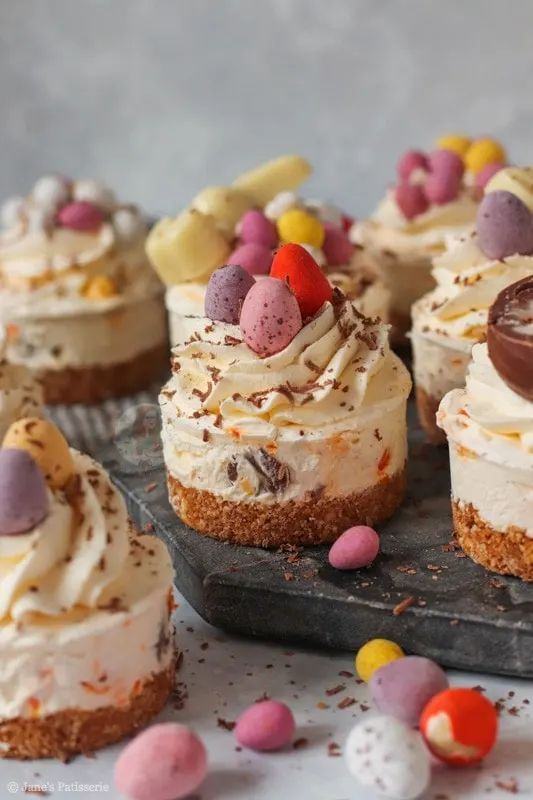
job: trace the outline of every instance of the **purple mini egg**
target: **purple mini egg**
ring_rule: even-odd
[[[379,551],[380,543],[379,536],[375,530],[367,526],[359,525],[346,530],[334,543],[330,549],[328,556],[329,564],[338,570],[353,570],[368,566],[374,561]]]
[[[436,149],[429,156],[429,165],[431,173],[450,173],[456,176],[456,178],[462,178],[465,169],[463,160],[459,154],[451,150],[445,149]]]
[[[270,277],[259,280],[250,290],[243,303],[240,319],[240,325],[245,341],[252,350],[262,356],[270,356],[284,349],[302,328],[302,318],[299,306],[295,296],[284,281]]]
[[[29,453],[25,450],[12,448],[2,448],[0,452],[0,535],[14,535],[28,532],[42,521],[48,513],[49,503],[46,482],[41,470]]]
[[[407,656],[388,663],[376,670],[369,681],[370,693],[374,704],[380,712],[392,716],[412,727],[418,726],[421,713],[433,696],[448,688],[448,678],[438,664],[428,658],[416,656]]]
[[[426,197],[430,204],[441,205],[451,202],[457,198],[461,188],[461,177],[453,171],[436,171],[429,174],[423,188]],[[451,152],[449,151],[439,151],[442,152]]]
[[[276,247],[278,243],[278,238],[276,225],[269,219],[265,215],[261,210],[253,209],[246,212],[242,217],[239,223],[238,228],[239,236],[243,243],[254,243],[262,245],[270,250]]]
[[[206,316],[215,321],[220,321],[232,324],[238,324],[241,310],[245,297],[255,283],[254,278],[239,265],[227,265],[218,269],[212,274],[207,286],[204,304]]]
[[[480,204],[478,209],[476,222],[479,244],[484,254],[491,259],[498,260],[514,254],[527,255],[533,253],[533,219],[531,211],[517,196],[509,192],[501,190],[486,194]]]
[[[338,226],[329,222],[324,222],[325,238],[322,247],[328,265],[333,266],[347,265],[350,261],[354,250],[353,246],[345,232]]]
[[[419,169],[428,170],[428,158],[424,152],[416,150],[408,150],[402,155],[397,164],[397,172],[401,181],[407,181],[414,170]]]
[[[240,245],[233,251],[228,259],[229,264],[238,264],[251,275],[268,275],[272,262],[273,255],[270,249],[261,244],[254,242],[249,242]]]
[[[235,737],[239,745],[257,751],[270,752],[280,750],[289,743],[294,733],[295,725],[293,714],[287,705],[281,702],[269,699],[256,703],[246,710],[238,719],[234,732]]]

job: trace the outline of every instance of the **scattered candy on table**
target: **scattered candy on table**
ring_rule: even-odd
[[[285,281],[270,277],[259,280],[254,284],[248,292],[244,300],[240,316],[240,326],[245,341],[252,350],[262,356],[270,356],[285,348],[302,328],[302,317],[297,299]]]
[[[179,800],[193,793],[203,781],[207,772],[207,755],[202,740],[187,726],[174,723],[164,723],[151,726],[139,734],[124,748],[115,765],[115,782],[118,790],[130,800]]]
[[[428,788],[431,775],[430,756],[419,733],[409,728],[401,721],[390,716],[379,715],[360,721],[351,731],[346,742],[345,755],[348,770],[361,785],[372,790],[375,796],[392,800],[415,800]]]
[[[288,706],[281,702],[269,699],[254,704],[243,713],[237,721],[234,732],[236,740],[241,746],[258,751],[277,751],[288,745],[292,738],[295,730],[295,722],[291,711]]]
[[[420,730],[431,752],[441,760],[449,764],[464,765],[476,763],[485,757],[492,749],[496,742],[498,726],[497,713],[493,704],[478,691],[467,688],[450,688],[433,697],[423,711],[420,721]]]
[[[389,640],[376,638],[368,641],[362,646],[356,655],[355,660],[355,668],[358,675],[363,681],[368,682],[371,678],[375,671],[394,660],[403,658],[405,654],[400,646],[394,642]]]
[[[392,661],[376,670],[369,681],[369,689],[373,703],[380,712],[393,716],[411,727],[418,727],[421,714],[430,699],[440,692],[448,688],[448,679],[443,670],[434,662],[428,658],[417,656],[407,656]]]
[[[359,525],[348,529],[334,542],[329,551],[328,558],[330,565],[337,569],[344,570],[355,570],[370,565],[378,555],[380,544],[379,536],[375,530],[367,526]]]
[[[243,303],[246,296],[256,281],[242,266],[230,264],[215,271],[211,276],[207,286],[205,297],[205,314],[209,319],[234,324],[238,324]]]
[[[0,536],[21,534],[30,530],[40,523],[47,515],[49,508],[49,501],[46,483],[42,472],[29,452],[25,450],[3,447],[0,451]]]
[[[331,285],[312,257],[305,248],[297,244],[291,243],[281,247],[274,256],[270,273],[272,277],[280,279],[288,283],[298,302],[303,319],[313,316],[322,306],[325,302],[331,300],[333,290]]]

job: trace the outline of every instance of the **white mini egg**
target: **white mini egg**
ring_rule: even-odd
[[[76,201],[86,201],[91,202],[98,206],[101,210],[111,212],[116,203],[115,193],[99,181],[92,179],[84,179],[75,182],[73,188],[73,199]]]
[[[321,222],[328,222],[341,227],[342,225],[343,215],[341,210],[336,206],[316,199],[312,199],[306,202],[306,209],[317,216]]]
[[[7,229],[16,226],[21,216],[21,213],[25,207],[25,200],[21,197],[16,196],[11,198],[10,198],[3,203],[0,210],[0,219],[3,227]]]
[[[59,176],[50,175],[41,177],[35,184],[32,193],[32,198],[34,203],[41,208],[54,213],[59,207],[67,202],[69,198],[69,183],[63,178]]]
[[[119,241],[125,244],[132,244],[146,234],[147,228],[146,223],[137,211],[127,208],[123,208],[116,211],[113,215],[112,222]]]
[[[292,191],[285,191],[277,194],[264,208],[264,213],[266,217],[274,221],[283,215],[287,211],[293,208],[298,208],[302,205],[300,200]]]
[[[346,742],[345,755],[348,769],[360,784],[373,790],[376,796],[390,800],[415,800],[428,788],[431,775],[430,756],[419,733],[393,717],[384,714],[360,721],[351,731]]]
[[[320,249],[308,244],[302,244],[301,246],[311,255],[318,265],[318,266],[322,268],[326,266],[327,262],[324,252]]]

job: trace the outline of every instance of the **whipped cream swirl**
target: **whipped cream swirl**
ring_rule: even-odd
[[[361,427],[404,401],[410,390],[410,378],[389,349],[387,325],[363,317],[350,302],[338,294],[333,305],[327,302],[312,321],[305,325],[288,346],[273,356],[261,358],[244,343],[238,327],[200,318],[184,319],[190,336],[187,341],[173,348],[173,375],[161,394],[164,421],[199,437],[222,435],[225,429],[241,440],[300,436],[314,431],[320,436],[326,429],[352,427],[356,416]]]
[[[127,608],[129,601],[142,595],[143,585],[150,591],[155,587],[171,585],[171,566],[163,544],[147,536],[130,537],[130,525],[123,498],[110,482],[105,470],[88,456],[72,451],[76,469],[75,479],[65,492],[49,492],[49,513],[42,523],[26,534],[0,537],[0,619],[24,621],[37,615],[73,621],[99,610],[119,611]],[[130,568],[135,561],[139,562],[135,571]],[[147,539],[152,543],[149,550],[144,543]]]
[[[480,249],[476,233],[448,239],[446,252],[434,260],[433,275],[437,284],[436,288],[418,301],[413,311],[413,316],[417,328],[421,328],[427,333],[434,333],[464,340],[468,345],[481,339],[485,333],[489,308],[500,291],[510,284],[533,273],[533,256],[514,255],[498,261],[489,260]]]

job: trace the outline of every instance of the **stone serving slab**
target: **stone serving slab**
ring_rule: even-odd
[[[327,547],[270,551],[220,543],[197,533],[178,521],[167,500],[163,466],[156,448],[150,457],[143,457],[148,431],[142,426],[121,427],[112,444],[92,443],[94,455],[106,465],[127,500],[130,513],[140,527],[146,526],[169,545],[176,572],[175,584],[201,616],[211,624],[231,632],[278,641],[354,651],[369,638],[380,637],[395,639],[409,652],[425,655],[448,667],[533,678],[533,613],[533,585],[490,574],[467,558],[452,544],[447,451],[426,445],[410,407],[410,458],[407,499],[403,507],[381,530],[382,552],[373,567],[355,572],[338,572],[327,564]],[[93,419],[91,429],[101,429],[101,425]],[[138,398],[146,411],[147,397]]]

